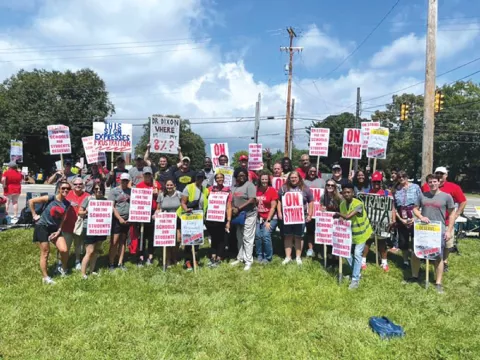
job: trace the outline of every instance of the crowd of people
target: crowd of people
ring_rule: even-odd
[[[123,157],[116,158],[114,169],[106,174],[103,166],[93,164],[87,174],[72,174],[71,163],[65,163],[64,169],[49,177],[48,182],[56,185],[55,195],[34,198],[28,203],[35,221],[34,240],[40,247],[40,265],[44,283],[55,283],[46,271],[51,242],[55,244],[57,251],[57,272],[63,276],[68,272],[68,260],[71,244],[75,249],[75,269],[79,270],[84,278],[96,273],[96,262],[101,245],[106,237],[85,235],[88,222],[88,204],[90,199],[113,201],[114,209],[108,259],[111,272],[118,268],[124,271],[127,247],[131,259],[140,267],[154,264],[155,248],[153,244],[155,215],[160,212],[177,213],[177,245],[167,249],[166,268],[182,262],[189,272],[195,265],[191,247],[186,245],[181,253],[181,214],[201,210],[206,216],[210,193],[221,192],[228,193],[224,222],[204,221],[211,244],[207,267],[216,268],[229,257],[231,266],[243,265],[245,271],[251,270],[255,256],[258,264],[270,264],[274,253],[284,254],[283,265],[293,262],[302,266],[302,256],[315,257],[315,201],[312,189],[324,189],[318,205],[321,210],[335,212],[334,217],[352,221],[352,254],[348,261],[352,269],[350,288],[355,289],[360,285],[361,273],[367,266],[367,258],[374,235],[364,204],[357,197],[359,193],[377,194],[392,197],[394,205],[390,226],[391,236],[381,236],[377,238],[382,270],[389,271],[386,251],[402,252],[404,269],[411,268],[411,276],[405,282],[419,282],[420,261],[412,251],[414,220],[441,222],[443,239],[442,256],[435,260],[436,289],[443,293],[442,276],[448,269],[448,254],[454,246],[453,225],[465,207],[466,199],[460,187],[447,181],[448,170],[444,167],[438,167],[434,174],[428,176],[422,188],[410,182],[407,172],[391,169],[391,179],[387,181],[383,172],[376,171],[372,174],[361,169],[345,177],[339,164],[332,165],[332,176],[325,181],[316,166],[312,165],[308,154],[301,155],[299,168],[294,169],[288,156],[273,164],[267,163],[263,171],[248,170],[248,156],[242,155],[239,159],[239,167],[234,170],[232,187],[226,186],[223,173],[214,171],[211,159],[207,157],[201,170],[191,169],[189,157],[183,155],[179,149],[178,162],[170,167],[167,157],[161,156],[157,165],[152,163],[148,149],[144,157],[138,156],[133,167],[127,171]],[[152,220],[143,226],[143,249],[139,247],[139,224],[128,223],[131,192],[132,187],[153,189]],[[298,192],[302,194],[305,224],[283,225],[282,200],[287,192]],[[14,187],[9,187],[15,168],[14,164],[2,177],[6,194],[14,205],[19,192]],[[284,249],[274,249],[272,238],[278,228]],[[329,266],[339,265],[330,248],[327,253]],[[219,166],[228,166],[229,158],[223,154],[219,160]],[[38,204],[44,204],[42,214],[37,214]],[[105,187],[110,187],[109,196],[105,197]]]

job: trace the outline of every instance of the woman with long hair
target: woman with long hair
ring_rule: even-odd
[[[48,275],[47,268],[50,247],[50,241],[54,244],[60,254],[62,262],[62,269],[61,273],[63,277],[67,274],[68,254],[67,245],[65,239],[62,235],[62,228],[66,213],[70,205],[66,197],[71,189],[71,185],[67,182],[59,182],[56,195],[48,195],[34,198],[29,201],[29,205],[33,218],[36,223],[33,236],[33,242],[38,243],[40,250],[40,266],[44,284],[56,284]],[[41,215],[36,214],[35,204],[46,204],[46,205]]]
[[[355,197],[358,193],[367,193],[369,192],[371,188],[370,183],[365,173],[362,169],[358,169],[355,173],[353,181]]]
[[[340,193],[339,194],[337,183],[333,179],[329,179],[326,183],[325,188],[325,192],[321,197],[320,206],[323,211],[334,212],[340,212],[340,204],[343,199]],[[327,245],[327,260],[330,265],[336,266],[338,263],[332,254],[332,247]]]
[[[313,215],[313,196],[311,190],[305,185],[303,180],[297,171],[291,171],[284,186],[279,190],[279,200],[277,208],[279,218],[284,220],[283,217],[283,205],[282,203],[284,195],[290,192],[301,192],[303,200],[303,205],[306,223],[311,222]],[[283,265],[287,264],[291,261],[292,249],[295,245],[296,255],[296,261],[298,265],[302,265],[301,255],[303,248],[303,236],[305,229],[305,223],[301,224],[293,224],[287,225],[284,223],[283,228],[285,252],[285,258],[282,263]]]
[[[1,181],[4,190],[4,194],[7,199],[6,209],[8,213],[11,204],[13,208],[13,213],[12,222],[16,223],[18,219],[18,200],[21,193],[21,184],[23,176],[18,170],[17,162],[13,161],[8,164],[8,168],[1,177]]]
[[[315,208],[320,208],[321,198],[321,189],[325,189],[325,180],[318,177],[318,169],[312,165],[307,169],[306,176],[304,182],[310,189],[314,198],[314,216],[315,214]],[[306,224],[307,242],[308,249],[306,253],[307,257],[314,257],[314,246],[315,230],[316,222],[314,218]]]

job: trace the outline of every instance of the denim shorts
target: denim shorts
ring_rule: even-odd
[[[283,232],[284,236],[295,236],[299,237],[303,236],[305,229],[305,224],[301,224],[285,225],[284,223],[283,228]]]

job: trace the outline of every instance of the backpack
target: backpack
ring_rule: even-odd
[[[402,327],[393,323],[393,322],[386,317],[371,317],[369,320],[369,324],[373,331],[377,333],[382,339],[388,339],[394,337],[404,337],[405,333]]]

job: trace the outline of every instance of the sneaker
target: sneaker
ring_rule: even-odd
[[[257,262],[261,264],[263,261],[264,260],[263,257],[259,256],[257,258]]]
[[[245,265],[244,270],[245,271],[249,271],[250,270],[252,265],[249,263]]]
[[[362,263],[361,266],[361,270],[366,270],[367,268],[367,264],[366,263]]]
[[[94,276],[99,276],[99,273],[97,272],[91,272],[91,275]]]
[[[236,260],[231,263],[230,264],[231,266],[235,266],[239,265],[242,261],[238,260]]]
[[[12,217],[10,221],[11,221],[11,224],[16,224],[18,221],[18,217],[14,216],[15,217]]]
[[[115,266],[113,265],[109,265],[109,270],[110,272],[114,272],[115,270]]]
[[[43,284],[51,285],[55,285],[57,283],[50,277],[48,276],[42,279]]]
[[[306,253],[307,258],[308,257],[312,257],[314,256],[314,252],[313,249],[308,249]]]
[[[444,294],[444,290],[442,285],[440,284],[436,284],[435,287],[438,294]]]
[[[141,268],[144,267],[144,261],[143,260],[139,260],[137,264],[137,267]]]
[[[263,259],[264,260],[260,263],[263,265],[267,265],[271,263],[271,260]]]
[[[63,273],[63,269],[61,264],[58,264],[57,267],[56,267],[54,272],[56,273],[54,274],[61,274],[62,271]]]
[[[299,257],[297,257],[296,260],[297,265],[301,266],[303,263],[301,258]]]
[[[80,271],[81,269],[81,263],[80,261],[76,261],[75,265],[75,269],[76,271]]]
[[[444,267],[443,271],[444,273],[449,272],[449,267],[448,263],[444,263]]]
[[[61,277],[66,277],[67,275],[67,271],[66,271],[61,267],[58,268],[58,273],[59,273]]]
[[[215,261],[210,264],[212,265],[209,265],[209,268],[216,268],[220,265],[220,261]]]
[[[151,259],[147,259],[146,264],[148,266],[154,265],[153,264],[153,260]]]
[[[123,271],[127,271],[127,269],[125,265],[123,264],[119,264],[118,267],[120,269]]]
[[[193,271],[192,263],[190,261],[186,261],[185,264],[187,272],[188,271]]]
[[[282,265],[285,265],[291,262],[293,260],[290,258],[285,258],[282,263]]]
[[[418,277],[411,277],[403,281],[404,284],[407,284],[418,283],[419,279]]]
[[[403,269],[404,269],[406,270],[410,268],[410,264],[409,261],[404,261],[403,266],[402,265]]]
[[[383,266],[382,264],[382,267],[384,271],[385,272],[389,272],[389,268],[388,264],[384,264]]]
[[[349,286],[349,290],[353,290],[358,288],[359,286],[359,281],[357,280],[352,280]]]
[[[82,278],[83,280],[87,280],[88,278],[88,276],[87,275],[83,275]]]
[[[212,258],[208,260],[207,266],[209,267],[213,266],[216,262],[216,260]]]

